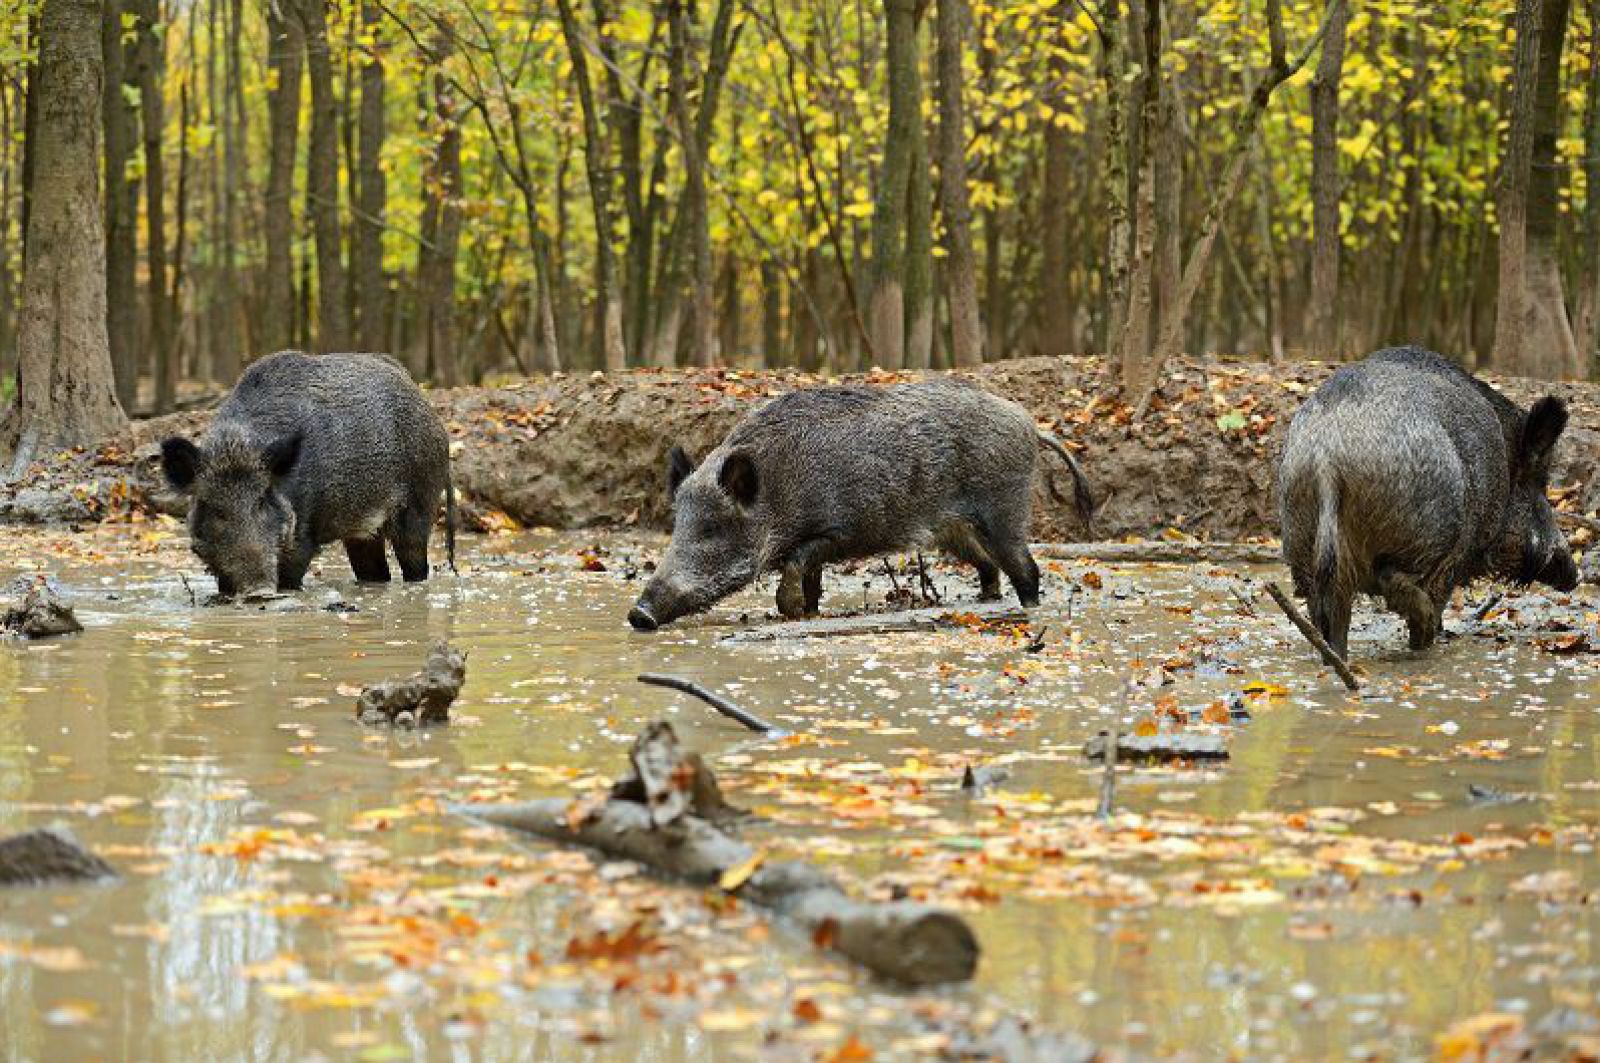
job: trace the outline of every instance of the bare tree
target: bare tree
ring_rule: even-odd
[[[361,0],[362,31],[373,41],[371,53],[362,57],[360,70],[359,145],[357,184],[358,209],[352,224],[351,243],[352,272],[358,328],[358,345],[369,352],[387,348],[387,283],[383,266],[383,235],[387,205],[387,185],[381,159],[386,132],[385,109],[386,90],[384,53],[379,43],[380,13],[377,0]]]
[[[348,350],[350,335],[339,204],[338,99],[334,91],[332,66],[324,0],[300,0],[299,15],[303,26],[312,104],[310,137],[307,166],[307,196],[311,209],[316,249],[317,303],[317,347],[324,351]]]
[[[967,0],[938,0],[937,21],[937,54],[939,110],[939,164],[945,255],[944,272],[951,323],[951,358],[956,366],[970,366],[983,362],[983,329],[978,302],[975,259],[972,242],[969,185],[965,154],[966,140],[962,59],[969,18]]]
[[[133,86],[124,39],[124,0],[105,0],[101,31],[104,60],[104,89],[103,93],[105,220],[107,273],[107,333],[119,404],[129,411],[136,403],[139,368],[136,266],[137,262],[138,181],[129,177],[137,130],[137,117],[127,90]]]
[[[1349,9],[1346,0],[1335,0],[1329,15],[1328,29],[1310,90],[1312,125],[1312,165],[1311,188],[1313,219],[1312,254],[1307,347],[1312,358],[1334,361],[1342,356],[1339,309],[1341,240],[1341,185],[1338,144],[1339,101]]]
[[[264,200],[265,263],[262,333],[267,350],[279,350],[293,343],[293,324],[296,319],[293,260],[293,200],[304,58],[304,36],[297,18],[278,4],[267,4],[268,62],[272,74],[268,100],[270,135],[269,175]]]

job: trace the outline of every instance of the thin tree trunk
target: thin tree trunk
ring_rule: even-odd
[[[279,13],[279,4],[270,4],[266,6],[269,44],[268,62],[272,76],[268,94],[270,137],[269,175],[264,200],[265,263],[262,334],[267,352],[292,346],[296,318],[293,203],[304,56],[304,36],[298,20],[292,12]]]
[[[1321,43],[1330,23],[1326,10],[1316,33],[1292,62],[1286,59],[1283,25],[1279,0],[1267,0],[1266,7],[1272,54],[1268,69],[1257,83],[1234,123],[1234,135],[1223,176],[1213,189],[1194,247],[1186,260],[1174,314],[1164,318],[1154,355],[1138,381],[1143,392],[1137,411],[1141,416],[1158,384],[1162,366],[1183,344],[1189,309],[1202,285],[1217,233],[1242,182],[1252,143],[1275,90],[1302,68]]]
[[[1046,71],[1047,83],[1043,93],[1047,108],[1043,138],[1043,182],[1039,231],[1042,246],[1038,298],[1038,352],[1049,356],[1070,353],[1075,345],[1071,274],[1073,193],[1073,137],[1066,124],[1072,105],[1066,88],[1070,73],[1066,35],[1079,10],[1074,0],[1057,0],[1046,25],[1050,51]],[[960,342],[956,333],[954,301],[952,297],[952,339],[959,358]],[[943,31],[943,4],[941,0],[941,35]]]
[[[976,264],[972,241],[968,175],[965,156],[966,138],[962,60],[969,18],[967,0],[937,0],[937,50],[939,113],[938,155],[946,260],[943,266],[950,312],[952,361],[958,366],[972,366],[984,361],[984,337],[977,292]],[[1065,256],[1064,240],[1058,251]],[[1061,280],[1065,281],[1064,261]]]
[[[105,0],[101,32],[104,58],[104,88],[103,92],[107,331],[118,401],[124,410],[133,410],[137,399],[139,334],[136,272],[137,262],[138,182],[127,174],[134,154],[137,117],[125,87],[133,84],[123,38],[124,0]]]
[[[38,120],[29,125],[31,172],[28,248],[19,321],[16,400],[0,431],[0,443],[13,459],[12,473],[20,473],[32,458],[68,447],[92,444],[127,424],[117,398],[107,335],[105,251],[99,192],[103,97],[102,8],[96,0],[45,0],[38,14],[37,78],[31,87]]]
[[[916,0],[884,0],[886,11],[887,75],[889,106],[888,123],[874,206],[872,233],[872,282],[868,319],[872,349],[879,364],[886,369],[899,369],[905,361],[905,268],[907,212],[917,126],[921,121],[917,81]]]
[[[145,207],[147,270],[147,305],[149,310],[148,347],[154,354],[154,382],[153,413],[165,413],[172,409],[176,391],[178,369],[168,294],[168,273],[163,152],[164,108],[163,89],[166,77],[165,28],[160,25],[160,0],[136,0],[138,17],[138,59],[145,170]]]
[[[558,0],[561,21],[581,106],[585,135],[584,157],[596,232],[596,282],[600,319],[601,358],[607,372],[622,371],[627,365],[623,315],[623,297],[616,262],[616,220],[612,194],[613,186],[609,132],[613,125],[609,110],[611,100],[606,100],[606,113],[601,113],[589,75],[587,55],[571,0]]]
[[[1307,353],[1314,359],[1334,361],[1344,357],[1340,333],[1341,181],[1339,169],[1338,128],[1341,83],[1349,9],[1346,0],[1335,0],[1315,75],[1311,83],[1312,151],[1311,191],[1313,215],[1312,264],[1306,336]]]
[[[455,274],[461,223],[460,195],[461,175],[461,130],[457,105],[449,79],[441,72],[433,76],[433,129],[436,138],[434,152],[424,183],[424,211],[421,227],[423,242],[419,249],[418,294],[423,356],[417,359],[420,367],[441,386],[452,387],[459,383],[455,293]]]
[[[1099,41],[1098,71],[1106,96],[1106,125],[1104,159],[1104,180],[1107,196],[1107,243],[1106,247],[1104,309],[1102,314],[1103,342],[1108,355],[1116,355],[1115,346],[1121,338],[1127,314],[1127,289],[1132,249],[1132,227],[1129,209],[1129,178],[1131,130],[1127,123],[1126,75],[1128,62],[1120,0],[1105,0],[1098,23]]]
[[[762,332],[760,349],[758,353],[758,368],[782,364],[783,334],[783,295],[782,272],[778,264],[770,258],[763,257],[760,269],[762,292]]]
[[[1513,64],[1508,137],[1502,156],[1496,214],[1499,227],[1499,274],[1492,363],[1502,371],[1515,372],[1521,363],[1521,319],[1527,284],[1526,223],[1533,146],[1543,0],[1518,0],[1515,19],[1516,40]]]
[[[905,310],[905,368],[926,369],[930,366],[933,340],[935,300],[933,282],[932,196],[926,135],[919,104],[917,119],[914,126],[913,153],[907,191],[904,306]],[[920,75],[917,80],[916,97],[921,100]]]
[[[385,103],[386,92],[385,57],[380,36],[381,9],[378,0],[361,0],[362,31],[371,41],[371,51],[362,57],[360,70],[359,147],[357,186],[358,210],[352,224],[352,270],[359,331],[358,346],[367,351],[381,351],[387,349],[387,284],[383,264],[383,235],[387,206],[387,185],[381,157],[386,134]]]
[[[1154,275],[1158,236],[1157,215],[1157,148],[1160,137],[1161,93],[1160,57],[1161,53],[1161,0],[1134,0],[1132,7],[1142,32],[1138,58],[1141,70],[1139,119],[1140,141],[1137,192],[1135,207],[1133,252],[1129,273],[1127,305],[1122,334],[1116,345],[1124,381],[1131,385],[1142,383],[1144,369],[1151,357],[1150,343],[1154,309]]]
[[[332,61],[323,0],[301,0],[300,11],[304,32],[311,97],[311,126],[307,166],[308,198],[311,205],[316,251],[317,301],[316,347],[325,352],[347,350],[350,343],[346,281],[340,222],[338,121],[339,101],[334,91]]]
[[[242,0],[228,0],[226,8],[224,60],[223,113],[217,120],[221,122],[223,142],[223,204],[220,243],[222,306],[218,311],[223,327],[212,352],[213,372],[220,383],[231,385],[238,375],[248,348],[245,301],[239,274],[240,206],[243,194],[243,178],[248,142],[244,125],[240,39],[244,32],[242,24]]]

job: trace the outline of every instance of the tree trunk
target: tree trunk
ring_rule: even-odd
[[[160,0],[135,0],[139,24],[137,47],[145,171],[145,204],[147,271],[147,304],[149,311],[147,346],[154,356],[154,383],[153,412],[159,414],[171,411],[176,393],[178,369],[169,298],[163,153],[164,107],[163,90],[166,78],[165,27],[160,26]]]
[[[433,123],[436,143],[424,183],[424,202],[421,229],[423,241],[419,249],[418,292],[422,353],[417,366],[443,387],[452,387],[459,383],[455,295],[455,273],[461,223],[460,195],[461,175],[461,129],[453,89],[443,72],[433,75]]]
[[[1132,239],[1132,230],[1129,206],[1130,129],[1127,124],[1126,78],[1128,59],[1119,0],[1107,0],[1102,8],[1098,28],[1100,42],[1098,71],[1106,96],[1106,127],[1104,143],[1104,180],[1107,198],[1107,241],[1106,246],[1104,307],[1101,317],[1104,348],[1109,356],[1117,353],[1113,348],[1121,337],[1126,317],[1127,288]]]
[[[293,201],[304,59],[304,35],[297,18],[291,12],[281,13],[279,4],[267,4],[269,67],[272,75],[268,96],[270,139],[269,175],[264,200],[265,263],[262,335],[266,351],[276,351],[293,345],[296,318],[295,277],[293,256],[294,228]]]
[[[18,334],[17,394],[0,436],[18,474],[37,455],[95,442],[127,424],[117,397],[107,335],[105,251],[99,192],[103,96],[102,9],[96,0],[45,0],[38,14],[37,121],[29,127],[32,178],[25,271]]]
[[[379,36],[381,11],[378,0],[361,0],[362,32],[372,40],[370,53],[362,57],[360,73],[359,148],[357,184],[358,210],[352,225],[352,270],[359,331],[358,346],[367,351],[387,350],[387,285],[383,264],[383,234],[386,216],[387,186],[381,160],[386,131],[385,116],[385,59]]]
[[[1038,298],[1038,352],[1047,355],[1069,354],[1075,347],[1072,291],[1070,287],[1072,243],[1069,229],[1075,207],[1073,178],[1072,135],[1066,124],[1073,106],[1066,89],[1071,70],[1065,36],[1078,10],[1073,0],[1057,0],[1047,25],[1050,56],[1046,69],[1048,81],[1043,94],[1047,106],[1043,136],[1043,182],[1039,231],[1042,246]],[[959,361],[960,342],[955,332],[955,309],[952,297],[952,336]],[[943,34],[943,5],[941,1],[940,29]],[[955,269],[952,253],[950,267]]]
[[[1516,37],[1509,108],[1508,138],[1502,155],[1496,213],[1499,226],[1499,277],[1492,363],[1502,371],[1515,372],[1521,360],[1520,320],[1526,297],[1526,224],[1534,130],[1534,116],[1540,48],[1539,33],[1543,5],[1542,0],[1518,0],[1515,19]]]
[[[1561,230],[1564,224],[1560,201],[1560,182],[1563,169],[1558,169],[1558,140],[1562,132],[1561,63],[1568,19],[1569,0],[1543,0],[1534,113],[1534,130],[1528,186],[1525,249],[1527,261],[1521,326],[1517,333],[1521,351],[1513,370],[1521,375],[1550,380],[1584,378],[1586,366],[1574,339],[1568,315],[1561,269]]]
[[[783,324],[783,295],[782,272],[778,264],[769,257],[764,257],[761,262],[760,272],[762,289],[762,334],[758,365],[764,367],[782,364]]]
[[[1312,146],[1311,192],[1313,215],[1312,259],[1306,343],[1310,358],[1334,362],[1344,357],[1340,331],[1341,184],[1338,141],[1339,100],[1349,9],[1346,0],[1336,0],[1311,88]]]
[[[1600,337],[1600,0],[1590,0],[1587,12],[1589,31],[1584,128],[1584,151],[1585,194],[1581,253],[1582,271],[1576,303],[1575,342],[1582,359],[1592,365]]]
[[[946,280],[951,327],[952,360],[956,366],[980,365],[984,357],[984,337],[977,292],[976,265],[972,239],[968,176],[965,157],[966,137],[962,60],[968,21],[967,0],[937,0],[937,49],[939,112],[938,158],[946,259],[942,268]],[[1064,240],[1059,252],[1065,256]],[[1064,262],[1061,280],[1065,282]]]
[[[1132,7],[1141,30],[1140,46],[1137,54],[1141,71],[1139,116],[1140,142],[1137,191],[1133,232],[1133,251],[1128,278],[1128,291],[1123,330],[1115,348],[1118,353],[1123,381],[1132,386],[1140,385],[1151,357],[1150,342],[1154,308],[1154,275],[1158,235],[1156,209],[1157,157],[1161,120],[1161,23],[1160,0],[1134,0]]]
[[[921,121],[917,73],[917,0],[884,0],[886,11],[887,70],[889,115],[874,205],[872,233],[872,282],[868,318],[871,347],[878,364],[885,369],[899,369],[905,362],[905,284],[907,211],[917,128]]]
[[[118,401],[125,411],[133,409],[137,400],[139,334],[136,271],[137,264],[138,182],[127,175],[135,146],[137,116],[124,88],[132,83],[123,36],[124,0],[105,0],[101,33],[105,75],[103,92],[107,331]]]
[[[611,102],[608,98],[604,115],[597,104],[589,73],[586,50],[579,31],[571,0],[558,0],[561,21],[581,106],[585,135],[585,162],[596,233],[596,282],[600,319],[601,358],[607,372],[617,372],[627,368],[627,350],[624,337],[623,298],[616,262],[616,220],[612,194],[613,188],[612,161],[609,132],[613,125],[609,111]]]
[[[243,79],[240,39],[244,34],[242,0],[228,0],[224,56],[223,114],[220,118],[223,138],[223,212],[220,254],[222,275],[222,306],[219,314],[224,326],[212,353],[213,372],[218,382],[230,387],[237,378],[249,345],[246,308],[239,272],[240,214],[248,141],[244,116]]]
[[[1155,181],[1153,210],[1155,247],[1151,273],[1157,331],[1178,308],[1178,295],[1182,269],[1182,205],[1184,181],[1182,118],[1176,85],[1177,71],[1173,73],[1174,84],[1158,94],[1155,126],[1148,139],[1146,151],[1153,156]],[[1159,29],[1164,39],[1176,39],[1171,23],[1176,11],[1169,4],[1161,19]]]
[[[307,163],[308,198],[311,205],[316,250],[317,302],[316,347],[325,352],[348,350],[350,343],[346,282],[341,233],[339,194],[338,98],[335,94],[324,0],[301,0],[299,11],[303,25],[312,104],[310,138]]]
[[[904,300],[905,310],[905,368],[928,369],[931,363],[935,301],[933,283],[932,197],[926,136],[919,105],[917,119],[914,128],[913,153],[908,185],[906,214],[907,220]],[[922,95],[919,76],[916,92],[919,101]]]

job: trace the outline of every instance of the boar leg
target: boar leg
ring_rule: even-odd
[[[395,515],[386,531],[406,582],[417,582],[426,580],[429,574],[428,545],[433,519],[433,512],[431,508],[408,505]]]
[[[359,582],[371,582],[382,583],[390,581],[391,575],[382,538],[376,537],[368,540],[346,539],[344,544],[353,573]]]
[[[1352,594],[1340,586],[1331,585],[1324,587],[1314,587],[1307,599],[1308,610],[1315,625],[1329,645],[1340,657],[1348,659],[1348,636],[1351,619],[1352,603]]]
[[[316,552],[316,546],[306,539],[297,536],[287,549],[280,553],[278,575],[278,591],[298,591],[302,589],[304,577]]]
[[[939,546],[958,560],[971,565],[977,570],[980,582],[980,601],[996,601],[1000,599],[999,570],[990,554],[979,541],[973,527],[963,522],[956,522],[942,529],[939,536]]]
[[[1040,604],[1040,572],[1025,542],[1020,540],[1006,545],[991,546],[990,551],[1006,574],[1017,594],[1020,602],[1025,607],[1034,607]]]
[[[814,615],[819,611],[822,589],[822,568],[821,564],[816,564],[804,571],[803,586],[805,601],[805,610],[808,615]]]
[[[1436,638],[1441,612],[1433,600],[1411,575],[1388,566],[1381,566],[1377,573],[1378,586],[1388,608],[1405,619],[1408,628],[1410,649],[1420,651],[1429,647]]]

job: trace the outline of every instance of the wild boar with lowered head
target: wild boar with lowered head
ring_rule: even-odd
[[[1278,471],[1283,557],[1318,629],[1337,653],[1346,654],[1353,598],[1359,591],[1378,596],[1407,622],[1412,649],[1429,647],[1442,628],[1442,614],[1454,589],[1484,575],[1571,591],[1579,574],[1546,495],[1553,451],[1569,417],[1563,402],[1549,395],[1525,411],[1442,356],[1418,347],[1382,350],[1333,374],[1298,411],[1289,428]]]
[[[446,429],[403,367],[388,356],[364,354],[309,355],[290,351],[265,357],[249,367],[220,408],[200,444],[177,436],[162,442],[162,466],[170,485],[189,496],[191,547],[212,573],[223,596],[299,589],[309,564],[322,545],[342,540],[357,580],[383,583],[391,578],[384,543],[391,545],[406,581],[425,580],[429,572],[428,544],[442,499],[447,508],[447,547],[453,568],[455,516]]]
[[[999,572],[1004,571],[1024,606],[1039,602],[1039,571],[1027,548],[1036,455],[1042,441],[1066,461],[1074,478],[1074,501],[1085,522],[1092,515],[1092,500],[1081,469],[1068,450],[1038,431],[1026,410],[963,380],[944,378],[884,388],[859,386],[806,388],[781,397],[748,414],[697,467],[677,446],[669,456],[668,488],[674,511],[673,535],[665,556],[627,617],[634,628],[646,630],[709,607],[770,571],[781,573],[776,605],[786,618],[815,613],[820,600],[822,566],[931,543],[977,568],[984,599],[1000,597]]]

